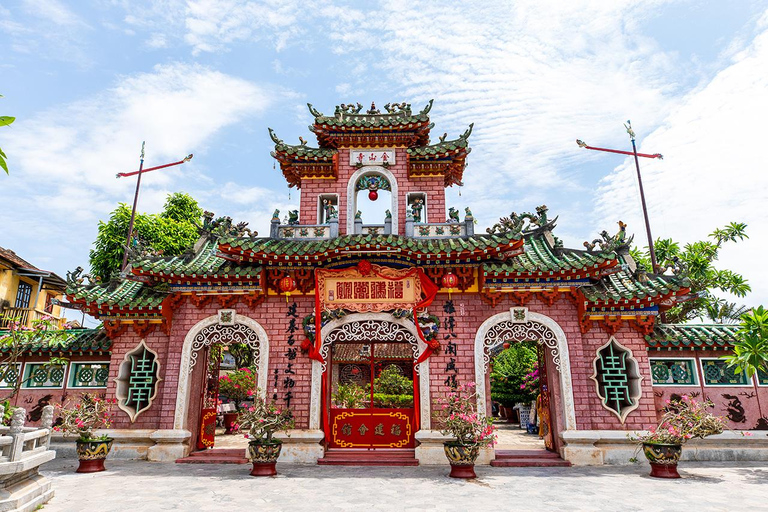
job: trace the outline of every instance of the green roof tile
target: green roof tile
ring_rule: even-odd
[[[32,343],[25,347],[25,353],[49,352],[51,353],[66,352],[64,353],[110,351],[113,342],[108,338],[102,329],[72,329],[63,331],[50,331],[37,339]],[[46,340],[48,333],[51,337],[63,332],[68,336],[62,341],[53,345]],[[11,348],[7,345],[0,343],[0,352],[8,352]],[[0,342],[9,335],[9,331],[0,331]]]
[[[738,338],[737,333],[740,325],[706,324],[661,324],[656,326],[652,334],[645,337],[647,346],[656,349],[670,349],[674,348],[681,349],[705,349],[730,348]]]

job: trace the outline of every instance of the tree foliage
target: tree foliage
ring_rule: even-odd
[[[724,356],[730,366],[735,366],[737,373],[745,370],[751,378],[758,370],[768,373],[768,311],[762,305],[741,317],[741,325],[738,332],[740,340],[734,344],[733,354]]]
[[[14,122],[16,118],[9,116],[0,116],[0,127],[4,126],[8,126]],[[0,148],[0,166],[8,175],[9,172],[6,161],[6,156],[4,152]]]
[[[682,268],[690,280],[692,294],[699,293],[703,296],[682,303],[670,309],[666,314],[667,321],[672,323],[681,322],[697,318],[707,318],[716,322],[736,322],[744,311],[744,307],[706,293],[712,289],[731,294],[737,297],[743,297],[752,290],[746,279],[740,274],[727,269],[718,269],[715,265],[719,257],[720,250],[725,243],[735,243],[749,238],[746,233],[746,224],[733,222],[723,228],[719,228],[709,235],[708,239],[686,244],[681,248],[680,244],[670,239],[657,239],[654,244],[658,267],[657,271],[663,272],[667,268]],[[651,268],[649,252],[633,248],[631,255],[636,262],[647,270]]]
[[[493,361],[493,367],[490,375],[492,400],[500,403],[505,406],[510,407],[519,402],[529,403],[539,394],[537,389],[523,388],[526,375],[532,373],[537,362],[537,351],[535,343],[513,343],[509,348],[503,350]]]
[[[180,255],[199,237],[195,223],[200,224],[203,212],[195,199],[184,193],[173,193],[168,196],[162,212],[157,214],[136,213],[134,224],[134,240],[138,239],[147,247],[168,256]],[[128,205],[120,203],[110,216],[107,222],[100,221],[96,240],[90,254],[91,272],[103,280],[107,280],[120,270],[132,211]]]

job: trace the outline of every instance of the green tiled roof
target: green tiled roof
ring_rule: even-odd
[[[132,262],[132,268],[140,274],[161,274],[165,276],[184,276],[196,278],[216,277],[238,279],[258,279],[261,271],[261,267],[247,264],[237,264],[217,256],[218,252],[218,240],[212,240],[206,239],[199,249],[194,257],[179,256],[152,260],[144,260]]]
[[[646,282],[641,282],[628,271],[622,271],[602,277],[596,284],[583,286],[581,290],[589,302],[614,301],[660,297],[687,287],[687,281],[673,277],[648,274]]]
[[[334,252],[350,248],[376,249],[381,248],[399,249],[416,253],[429,254],[454,253],[468,251],[484,251],[508,244],[516,239],[513,234],[505,235],[476,235],[466,238],[427,239],[411,238],[395,235],[381,235],[359,234],[357,235],[345,235],[332,239],[324,240],[306,241],[266,238],[251,239],[247,238],[223,238],[218,242],[222,245],[228,245],[234,249],[239,249],[255,253],[267,253],[271,255],[292,256],[308,256]],[[236,254],[238,250],[230,251]]]
[[[647,347],[659,349],[669,348],[710,349],[731,347],[734,341],[738,341],[737,332],[740,325],[708,324],[661,324],[656,326],[652,335],[646,336]]]
[[[105,284],[76,288],[69,286],[66,293],[77,302],[82,302],[99,306],[110,306],[120,308],[157,308],[166,296],[167,292],[154,290],[137,281],[123,280],[110,291],[110,284]]]
[[[552,250],[544,237],[525,236],[525,252],[505,262],[490,262],[483,265],[488,275],[508,273],[513,274],[527,274],[533,272],[555,272],[576,270],[593,267],[604,263],[610,259],[596,253],[589,253],[585,251],[565,249]]]
[[[423,156],[425,157],[442,155],[449,152],[453,152],[458,149],[465,149],[468,154],[471,150],[468,146],[468,138],[471,133],[473,125],[470,125],[467,131],[457,139],[448,141],[441,141],[437,143],[426,146],[420,146],[409,148],[406,150],[409,155],[416,156]]]
[[[384,111],[379,113],[369,114],[363,107],[357,114],[342,110],[338,105],[333,116],[326,116],[318,111],[310,104],[308,104],[310,111],[315,118],[315,124],[333,127],[351,127],[382,128],[406,125],[409,124],[419,124],[430,121],[428,114],[432,106],[432,100],[431,100],[424,109],[414,114],[409,104],[406,109],[390,112]]]
[[[65,340],[52,346],[47,341],[44,335],[30,344],[25,348],[25,352],[35,353],[40,352],[66,352],[70,353],[81,352],[103,352],[111,350],[112,342],[102,329],[72,329],[64,331],[50,331],[51,336],[64,332],[68,336]],[[10,347],[0,344],[0,352],[8,352]],[[0,341],[8,335],[8,331],[0,331]]]

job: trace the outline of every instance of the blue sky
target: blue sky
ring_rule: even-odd
[[[544,202],[560,220],[556,233],[574,248],[623,219],[641,241],[644,237],[633,167],[628,159],[577,148],[577,137],[592,145],[631,149],[622,122],[631,118],[641,151],[665,154],[665,160],[642,162],[654,235],[692,242],[731,220],[748,222],[750,241],[724,250],[721,264],[743,272],[754,286],[747,304],[768,303],[768,279],[761,260],[768,249],[768,182],[762,128],[768,115],[768,1],[583,1],[462,2],[404,1],[352,2],[202,0],[149,2],[110,0],[68,2],[29,0],[0,5],[1,92],[0,113],[18,117],[14,126],[0,129],[0,145],[7,153],[12,175],[0,178],[0,244],[59,274],[86,263],[97,225],[120,202],[130,202],[135,182],[113,175],[135,169],[142,139],[147,141],[147,165],[159,165],[195,153],[194,161],[179,168],[146,176],[139,209],[158,212],[167,193],[181,189],[194,195],[206,209],[244,221],[265,234],[271,211],[298,207],[298,192],[289,191],[270,157],[269,125],[286,141],[310,140],[308,101],[327,114],[338,103],[406,101],[419,108],[433,97],[434,139],[446,131],[453,138],[475,123],[464,187],[449,189],[449,206],[471,206],[483,229],[511,211],[530,211]]]

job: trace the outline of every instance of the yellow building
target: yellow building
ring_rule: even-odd
[[[62,299],[67,283],[59,276],[52,272],[40,269],[21,258],[14,251],[0,247],[0,329],[7,327],[11,319],[17,319],[20,323],[31,327],[34,321],[42,318],[47,315],[51,317],[61,326],[65,323],[61,308],[56,302]]]

